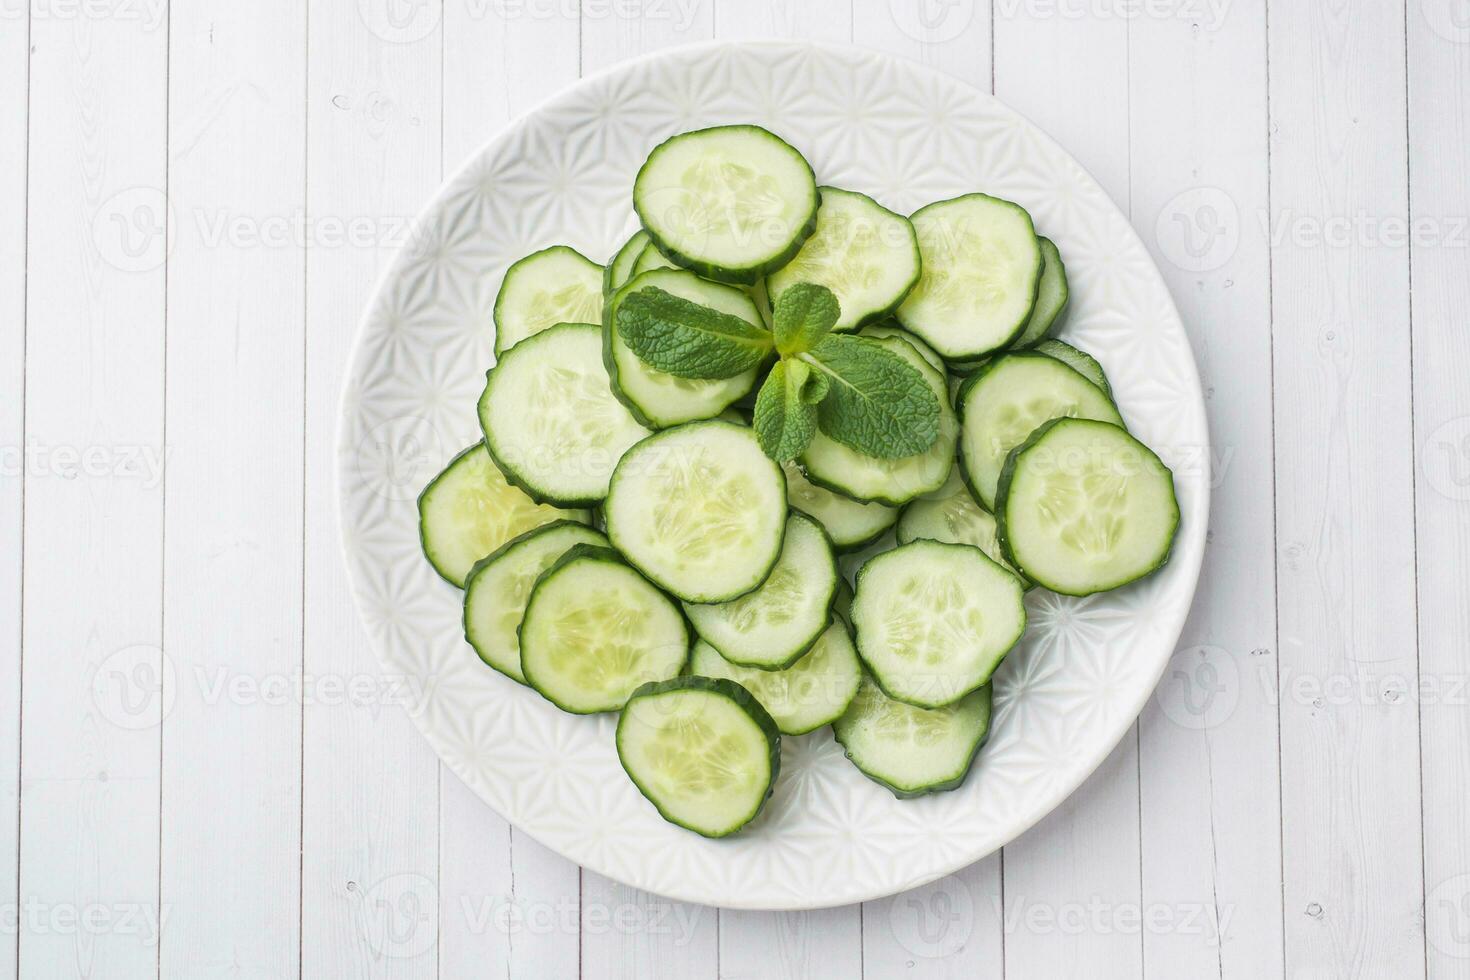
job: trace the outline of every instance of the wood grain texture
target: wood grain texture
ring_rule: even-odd
[[[1453,4],[1427,2],[1408,16],[1408,125],[1411,229],[1418,229],[1410,240],[1417,565],[1420,654],[1418,694],[1422,727],[1425,920],[1429,977],[1470,978],[1470,690],[1464,653],[1470,646],[1470,506],[1470,395],[1462,368],[1470,352],[1465,325],[1470,319],[1470,24],[1452,19]]]
[[[1209,456],[1179,452],[1180,466],[1210,468],[1213,511],[1201,583],[1176,656],[1139,724],[1143,907],[1169,911],[1169,927],[1142,934],[1146,975],[1260,978],[1282,975],[1279,807],[1270,378],[1271,361],[1269,241],[1260,216],[1267,213],[1266,74],[1241,71],[1241,66],[1261,62],[1266,30],[1265,2],[1235,3],[1220,18],[1141,18],[1129,25],[1130,197],[1135,224],[1165,275],[1192,341],[1206,396],[1213,445]]]
[[[23,976],[155,975],[157,929],[89,931],[49,927],[52,912],[78,917],[88,907],[126,908],[159,922],[158,875],[160,722],[166,709],[161,642],[163,378],[167,56],[165,24],[139,19],[36,18],[32,26],[27,264],[26,441],[37,453],[26,478],[24,635],[20,874],[20,899],[44,918],[20,930],[19,969]]]
[[[301,703],[319,692],[295,680],[302,674],[301,618],[304,289],[305,16],[299,5],[283,0],[246,7],[222,0],[179,6],[170,21],[169,196],[178,228],[168,262],[167,423],[170,464],[165,514],[164,649],[180,679],[173,709],[164,723],[161,900],[175,910],[162,947],[160,972],[168,976],[292,975],[300,962],[300,862],[282,858],[300,849]]]
[[[1414,699],[1386,695],[1395,677],[1415,677],[1414,534],[1407,249],[1389,246],[1369,225],[1407,212],[1404,11],[1398,5],[1270,3],[1271,220],[1282,233],[1272,250],[1279,658],[1286,690],[1280,699],[1286,972],[1297,976],[1419,976],[1424,974],[1418,709]]]
[[[384,266],[401,246],[408,221],[432,194],[440,179],[441,8],[437,2],[414,7],[316,2],[310,5],[307,102],[307,213],[315,220],[366,221],[370,235],[309,250],[306,262],[307,292],[305,491],[305,669],[313,676],[364,680],[387,693],[363,703],[309,703],[304,710],[302,901],[302,977],[433,977],[438,971],[438,760],[406,715],[402,689],[386,676],[363,636],[342,561],[334,503],[338,403],[359,314]]]
[[[26,211],[29,55],[29,9],[0,35],[0,89],[12,94],[0,103],[0,454],[0,603],[0,715],[0,901],[17,901],[19,893],[20,706],[23,563],[23,522],[25,394]],[[0,935],[0,977],[16,977],[18,936],[12,932]]]
[[[1137,726],[1133,727],[1092,777],[1058,810],[1005,850],[1004,881],[1006,974],[1017,976],[1137,976],[1142,968],[1140,934],[1113,926],[1113,914],[1141,904]],[[995,94],[1055,137],[1089,170],[1126,214],[1130,208],[1127,20],[1099,15],[1095,6],[1081,16],[1061,16],[1058,8],[1006,0],[994,0]],[[1086,914],[1078,927],[1075,918],[1094,904],[1104,907],[1101,918]]]

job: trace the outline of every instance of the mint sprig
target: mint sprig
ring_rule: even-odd
[[[839,304],[831,291],[824,287],[807,283],[798,283],[781,292],[773,312],[774,335],[776,348],[784,357],[809,351],[826,336],[840,317]]]
[[[782,463],[801,455],[818,432],[859,453],[881,459],[903,458],[927,451],[939,437],[940,403],[925,376],[905,359],[875,340],[830,332],[841,316],[838,301],[828,288],[802,282],[781,292],[772,314],[774,331],[768,332],[741,319],[649,286],[621,299],[615,315],[617,333],[634,354],[654,368],[679,377],[694,379],[726,379],[758,367],[774,349],[782,356],[768,374],[756,398],[753,425],[764,453]]]
[[[757,368],[774,346],[771,333],[737,317],[671,294],[655,285],[631,293],[620,301],[615,315],[617,334],[635,355],[656,369],[682,378],[712,380],[732,377]]]
[[[817,408],[817,427],[828,437],[860,453],[877,458],[901,458],[926,452],[939,436],[940,406],[934,391],[917,368],[875,340],[840,334],[828,336],[801,358],[829,381],[828,392]]]

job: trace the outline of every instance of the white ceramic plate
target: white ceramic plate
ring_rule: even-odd
[[[1128,222],[1091,177],[1051,139],[995,99],[927,68],[864,51],[785,43],[699,45],[622,65],[563,92],[495,138],[443,187],[383,280],[362,322],[341,410],[339,499],[345,551],[363,620],[387,672],[407,677],[416,722],[449,768],[516,826],[576,862],[640,889],[710,905],[767,909],[823,907],[879,897],[941,877],[1000,848],[1049,812],[1094,770],[1136,718],[1172,654],[1196,585],[1207,523],[1207,430],[1198,379],[1185,332],[1161,277]],[[565,242],[601,262],[636,228],[629,197],[635,172],[652,146],[683,129],[751,121],[774,129],[808,156],[820,181],[864,191],[899,212],[974,189],[1013,199],[1030,209],[1040,232],[1059,242],[1072,283],[1072,305],[1064,336],[1102,360],[1130,427],[1175,467],[1183,523],[1170,565],[1134,587],[1083,600],[1033,592],[1028,636],[997,673],[993,733],[962,789],[914,801],[899,801],[850,766],[827,729],[786,741],[775,794],[761,820],[732,839],[711,841],[664,823],[618,767],[611,717],[573,717],[484,666],[460,636],[460,593],[437,578],[420,553],[414,497],[452,454],[479,438],[474,406],[492,357],[492,304],[505,267],[533,249]]]

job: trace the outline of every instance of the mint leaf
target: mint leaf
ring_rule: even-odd
[[[809,351],[825,337],[840,318],[840,306],[834,294],[825,287],[808,283],[798,283],[783,291],[778,298],[772,314],[776,347],[781,354],[789,355]]]
[[[810,366],[800,362],[781,360],[773,367],[757,396],[753,418],[753,426],[763,452],[775,461],[783,463],[793,459],[806,449],[816,432],[818,408],[802,396],[812,376]]]
[[[696,379],[721,379],[733,377],[757,367],[772,348],[770,333],[738,317],[712,309],[671,294],[655,286],[649,286],[632,293],[620,301],[615,315],[617,335],[642,360],[657,370],[683,378]]]
[[[817,426],[828,437],[860,453],[877,458],[901,458],[926,452],[939,436],[940,407],[936,395],[921,372],[897,354],[874,340],[841,334],[830,335],[801,358],[826,377],[830,388],[818,407]]]

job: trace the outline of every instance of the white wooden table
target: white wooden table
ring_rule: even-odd
[[[0,973],[37,977],[1001,977],[1470,977],[1470,1],[1446,0],[580,0],[156,0],[0,0],[0,774]],[[1215,447],[1211,549],[1182,647],[1150,708],[1101,770],[1064,806],[1001,854],[908,896],[801,915],[738,913],[669,903],[580,870],[509,827],[440,767],[364,643],[337,550],[332,457],[339,387],[358,312],[412,216],[451,170],[503,124],[580,76],[671,44],[759,35],[850,42],[929,62],[1009,102],[1059,139],[1127,210],[1170,282],[1204,374]]]

